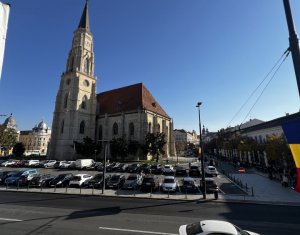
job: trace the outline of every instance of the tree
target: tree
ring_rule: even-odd
[[[129,152],[128,149],[128,145],[127,141],[123,138],[116,138],[118,139],[113,138],[110,144],[110,148],[111,152],[113,158],[115,158],[119,156],[121,157],[122,161],[124,161],[126,156],[127,156]]]
[[[140,145],[138,141],[137,141],[131,140],[133,141],[129,141],[128,146],[128,153],[134,155],[135,155],[140,147]]]
[[[156,161],[158,162],[160,153],[161,154],[164,154],[165,152],[163,149],[166,143],[165,138],[165,134],[163,133],[148,133],[145,138],[146,142],[145,147],[148,153],[149,152],[152,156],[156,156]]]
[[[13,148],[13,154],[17,157],[21,157],[23,155],[25,151],[25,147],[23,143],[19,142],[15,144]]]
[[[75,149],[77,154],[81,155],[84,157],[90,157],[94,155],[96,150],[97,153],[101,152],[102,146],[93,141],[90,137],[86,136],[87,137],[83,138],[83,142],[82,143],[80,142],[74,141]]]
[[[4,151],[8,151],[9,150],[16,144],[17,140],[17,134],[16,130],[11,128],[7,128],[3,125],[0,125],[0,146]]]

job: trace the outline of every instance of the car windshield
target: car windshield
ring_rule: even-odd
[[[186,234],[189,235],[194,235],[202,233],[203,231],[199,222],[195,222],[197,223],[188,224],[186,227]]]
[[[188,181],[184,180],[183,183],[185,185],[194,185],[194,181]]]
[[[67,176],[65,175],[60,175],[55,178],[57,180],[61,180],[65,178]]]
[[[80,181],[81,180],[81,176],[75,176],[71,179],[74,181]]]
[[[136,176],[130,176],[126,179],[131,181],[132,180],[136,180]]]
[[[238,235],[251,235],[249,233],[243,230],[235,225],[233,226],[236,228]]]
[[[113,175],[111,179],[112,180],[118,180],[120,177],[120,175]]]
[[[175,180],[171,178],[166,178],[168,179],[164,179],[164,183],[175,183]]]

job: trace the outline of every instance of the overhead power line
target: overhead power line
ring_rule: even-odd
[[[259,88],[265,81],[276,67],[279,63],[282,60],[281,64],[280,63],[279,68],[281,65],[282,63],[289,54],[290,53],[290,49],[288,47],[285,51],[276,62],[269,72],[267,73],[263,79],[259,84],[253,91],[242,105],[235,114],[227,125],[227,127],[229,127],[231,123],[237,116],[246,105]],[[278,70],[277,68],[276,72]],[[274,73],[273,77],[275,75]]]

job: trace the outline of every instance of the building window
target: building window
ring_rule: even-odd
[[[161,130],[160,129],[160,124],[157,124],[157,131],[159,134]]]
[[[87,95],[83,96],[81,106],[82,109],[86,109],[87,96],[85,96]]]
[[[148,132],[151,133],[152,132],[151,121],[148,125]]]
[[[134,136],[134,125],[135,124],[131,123],[129,125],[129,132],[130,136]]]
[[[89,60],[87,57],[84,61],[84,73],[85,73],[89,74]]]
[[[84,134],[85,130],[85,122],[83,121],[82,120],[80,124],[80,128],[79,132],[80,134]]]
[[[119,124],[115,123],[113,125],[113,135],[118,135],[118,125]]]
[[[99,132],[98,137],[99,140],[103,140],[102,127],[100,124],[99,128]]]
[[[62,120],[61,125],[61,134],[63,134],[64,130],[64,120]]]
[[[68,100],[68,93],[66,93],[64,99],[64,108],[66,109],[67,108]]]

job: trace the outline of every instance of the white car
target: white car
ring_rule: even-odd
[[[193,223],[185,225],[181,225],[179,229],[179,235],[199,235],[218,234],[239,235],[260,235],[256,233],[244,230],[243,230],[229,222],[225,221],[215,220],[204,220],[202,221]]]
[[[0,165],[3,166],[8,167],[13,165],[16,161],[14,160],[9,160],[4,162]]]
[[[91,175],[85,174],[78,174],[76,175],[70,180],[69,185],[70,187],[74,187],[75,186],[80,187],[88,183],[88,182],[92,177]]]
[[[55,163],[56,163],[56,160],[48,160],[47,163],[44,164],[44,167],[47,168],[53,168]]]
[[[65,169],[69,168],[72,164],[75,164],[75,161],[64,161],[60,163],[60,168]]]
[[[205,169],[205,174],[208,175],[213,175],[217,176],[218,174],[218,173],[217,169],[213,166],[207,166]]]
[[[165,176],[162,183],[160,187],[163,192],[176,192],[178,188],[178,186],[177,181],[176,181],[174,176]]]
[[[165,175],[174,175],[175,171],[172,165],[164,165],[164,167],[162,169],[162,173]]]

